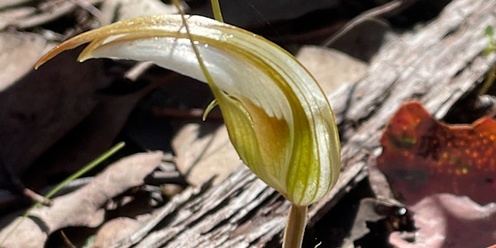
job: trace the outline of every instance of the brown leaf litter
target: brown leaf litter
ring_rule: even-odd
[[[132,155],[111,165],[103,172],[94,178],[90,183],[74,192],[53,199],[53,204],[49,207],[44,206],[33,210],[28,217],[24,219],[21,217],[6,219],[2,220],[4,228],[0,231],[0,240],[5,238],[5,235],[9,235],[1,247],[42,247],[50,234],[57,230],[67,227],[74,226],[78,226],[95,227],[101,224],[104,220],[105,211],[104,206],[106,202],[124,192],[130,188],[142,185],[145,177],[151,173],[160,163],[162,156],[162,152],[152,152]],[[18,220],[22,222],[13,232],[9,234],[10,230],[16,226]]]

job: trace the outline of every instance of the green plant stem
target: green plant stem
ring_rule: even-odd
[[[222,12],[220,6],[219,0],[211,0],[211,4],[213,13],[214,15],[214,19],[221,22],[225,22],[223,20]]]
[[[496,80],[496,66],[494,66],[486,78],[483,85],[479,91],[478,95],[480,96],[486,94],[488,94],[487,93],[492,85],[493,85],[495,80]]]
[[[301,248],[305,229],[307,220],[307,216],[308,206],[298,206],[292,203],[290,210],[286,227],[284,234],[283,248]]]

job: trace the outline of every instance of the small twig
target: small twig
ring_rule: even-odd
[[[30,189],[26,188],[19,178],[19,177],[12,175],[11,177],[11,181],[12,185],[11,186],[14,193],[17,193],[23,196],[24,196],[34,202],[44,206],[50,206],[52,202],[49,199],[42,196],[35,192]]]
[[[68,0],[75,4],[84,9],[97,18],[99,18],[100,19],[102,15],[102,12],[91,3],[85,0]]]
[[[172,172],[154,171],[147,180],[146,182],[150,184],[156,185],[169,184],[176,184],[183,185],[187,184],[187,183],[183,176],[177,171]]]
[[[65,3],[58,4],[55,8],[48,10],[42,12],[42,13],[32,16],[27,17],[19,20],[13,20],[8,24],[22,29],[36,27],[46,23],[54,20],[70,12],[75,8],[75,4],[71,2],[63,2]],[[87,0],[88,4],[101,2],[103,0]]]
[[[196,196],[206,188],[211,187],[211,182],[208,182],[203,185],[199,187],[191,187],[187,189],[180,194],[175,197],[164,206],[159,209],[137,230],[133,234],[122,239],[118,241],[110,247],[128,247],[137,243],[143,239],[149,232],[165,218],[187,202],[189,200]]]
[[[68,247],[73,248],[77,248],[69,239],[66,235],[64,231],[62,230],[61,229],[60,233],[64,242]]]
[[[204,113],[203,109],[196,108],[192,108],[183,110],[175,108],[171,108],[153,107],[152,109],[152,113],[156,116],[162,117],[162,116],[178,118],[185,119],[201,119]],[[215,112],[213,113],[209,113],[208,119],[211,120],[217,120],[222,119],[222,115],[219,113]]]
[[[132,81],[136,81],[144,72],[151,68],[154,64],[151,62],[139,62],[130,69],[125,73],[124,77]]]
[[[402,11],[413,4],[417,0],[396,0],[387,3],[383,5],[373,8],[362,13],[351,20],[346,24],[335,34],[327,40],[323,42],[322,46],[328,47],[340,38],[357,26],[365,21],[370,20],[375,20],[379,17],[383,16],[392,15],[398,13]]]
[[[49,206],[52,204],[51,200],[48,199],[27,188],[24,188],[22,192],[24,196],[28,197],[30,199],[34,202],[38,202],[42,205],[45,206]]]

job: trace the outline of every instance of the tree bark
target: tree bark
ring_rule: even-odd
[[[496,26],[496,1],[476,0],[455,0],[445,8],[437,18],[416,32],[403,34],[397,39],[385,45],[371,63],[368,76],[360,82],[329,96],[340,126],[342,143],[342,172],[338,184],[323,200],[313,205],[309,210],[309,225],[311,226],[330,210],[341,198],[368,175],[368,166],[380,152],[379,140],[383,129],[391,116],[403,102],[413,99],[421,101],[432,114],[438,118],[444,117],[454,104],[463,97],[472,94],[483,80],[486,74],[496,62],[495,52],[485,57],[482,52],[488,44],[488,40],[484,35],[484,31],[487,26]],[[190,188],[175,197],[169,204],[158,210],[151,218],[154,222],[149,222],[133,235],[120,242],[117,246],[125,247],[135,243],[139,247],[264,247],[270,242],[280,242],[290,204],[244,168],[233,174],[221,184],[214,187],[205,185],[201,188]]]

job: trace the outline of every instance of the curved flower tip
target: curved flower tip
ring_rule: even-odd
[[[320,199],[336,183],[340,169],[340,145],[337,129],[332,111],[326,97],[314,79],[294,57],[270,41],[242,29],[199,16],[186,16],[191,36],[187,34],[180,15],[143,17],[116,23],[80,35],[60,44],[36,63],[37,67],[64,50],[71,49],[84,43],[90,43],[81,54],[79,60],[102,57],[129,59],[141,61],[151,61],[160,66],[206,82],[188,37],[193,39],[213,81],[209,85],[223,114],[230,138],[240,157],[256,175],[296,205],[306,206]]]

